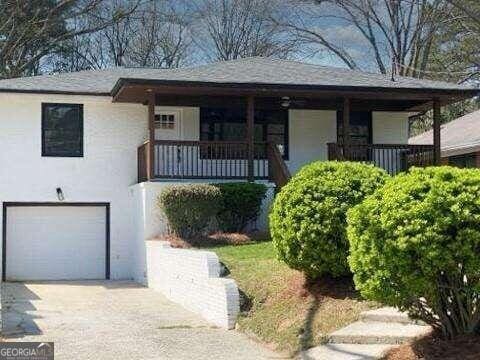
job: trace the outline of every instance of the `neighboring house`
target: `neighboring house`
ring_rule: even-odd
[[[460,167],[480,167],[480,110],[479,110],[463,116],[441,126],[441,152],[442,164],[448,165],[452,165]],[[409,139],[409,144],[432,144],[433,138],[433,132],[430,130]]]
[[[475,96],[476,90],[454,84],[398,77],[394,82],[389,76],[266,58],[250,58],[189,68],[166,70],[159,69],[119,68],[4,80],[0,80],[0,199],[3,203],[2,224],[2,275],[7,280],[130,278],[145,282],[145,240],[165,231],[165,221],[155,209],[156,198],[163,187],[173,183],[257,180],[269,185],[271,198],[274,184],[280,186],[303,165],[314,160],[347,159],[372,162],[394,174],[412,165],[427,165],[433,162],[439,145],[438,136],[435,145],[408,145],[408,116],[434,106],[437,130],[440,106]],[[266,227],[265,216],[261,216],[258,227]]]

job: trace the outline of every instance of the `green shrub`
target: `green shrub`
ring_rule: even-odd
[[[450,167],[432,167],[424,169],[415,168],[408,173],[397,176],[374,194],[348,213],[348,237],[350,244],[349,264],[354,274],[354,281],[363,296],[401,309],[441,330],[448,336],[464,333],[471,333],[480,331],[480,169],[458,169]]]
[[[212,222],[219,209],[221,195],[219,189],[211,185],[205,184],[193,184],[189,185],[183,185],[169,186],[163,190],[158,199],[158,204],[164,212],[167,218],[171,230],[177,235],[183,238],[190,238],[196,236],[202,235]]]
[[[348,242],[346,236],[346,213],[348,209],[361,202],[365,196],[373,193],[375,189],[386,181],[389,176],[383,170],[367,164],[347,162],[315,162],[302,168],[279,193],[276,197],[270,216],[270,231],[279,258],[284,261],[292,268],[303,271],[308,277],[313,278],[326,274],[341,276],[349,273],[347,262],[348,248]]]
[[[241,182],[243,183],[223,183],[213,185],[221,191],[221,204],[217,217],[221,230],[227,232],[242,232],[250,221],[254,221],[260,213],[262,202],[266,195],[267,187],[262,184]]]

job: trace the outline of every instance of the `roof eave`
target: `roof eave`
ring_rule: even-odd
[[[477,152],[480,150],[480,143],[471,143],[473,144],[469,144],[465,145],[465,144],[461,145],[446,147],[442,148],[441,151],[443,157],[455,156]]]
[[[417,94],[427,93],[432,95],[445,95],[458,96],[465,99],[480,95],[480,90],[476,89],[463,89],[423,88],[398,88],[388,87],[360,86],[315,85],[303,84],[288,84],[266,83],[242,83],[220,82],[193,81],[173,80],[148,79],[136,78],[119,78],[112,90],[110,94],[114,98],[123,86],[129,85],[170,86],[209,87],[247,89],[257,88],[283,90],[330,90],[350,92],[384,92],[386,91],[394,93],[419,93]]]
[[[67,95],[71,95],[94,96],[106,96],[110,97],[112,93],[108,92],[99,92],[77,91],[54,90],[49,89],[49,90],[36,89],[34,90],[24,89],[16,89],[4,88],[0,88],[0,93],[16,93],[39,94],[48,94]]]

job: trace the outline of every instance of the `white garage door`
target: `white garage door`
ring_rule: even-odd
[[[104,279],[106,275],[106,206],[12,206],[7,208],[6,255],[6,280],[61,280],[84,279]]]

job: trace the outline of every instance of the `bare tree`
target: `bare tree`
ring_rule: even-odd
[[[66,42],[64,48],[54,57],[52,71],[73,71],[85,69],[99,69],[114,66],[122,66],[126,65],[126,59],[133,37],[135,33],[133,29],[139,7],[139,0],[135,4],[134,11],[130,12],[120,20],[92,34],[86,34],[77,36]],[[74,26],[80,28],[93,26],[104,18],[109,18],[122,9],[132,4],[132,2],[125,0],[106,0],[86,17],[76,21]]]
[[[266,56],[287,57],[293,50],[293,43],[284,37],[279,26],[270,20],[276,2],[265,0],[201,0],[196,2],[197,21],[196,34],[196,44],[205,53],[208,60],[228,60],[251,56]]]
[[[478,84],[480,77],[480,3],[476,0],[447,0],[453,7],[450,15],[452,20],[442,28],[440,40],[439,50],[435,57],[433,66],[436,71],[441,73],[443,79],[462,83],[469,82]]]
[[[0,15],[0,77],[14,77],[39,73],[41,63],[44,58],[59,51],[66,42],[76,37],[97,32],[119,22],[133,11],[134,7],[130,6],[123,8],[118,8],[116,12],[105,18],[98,18],[96,22],[81,22],[83,26],[72,26],[79,24],[79,20],[87,18],[103,4],[105,0],[40,0],[32,1],[10,0],[0,0],[0,7],[2,11]]]
[[[190,21],[192,17],[190,9],[180,6],[179,2],[175,3],[167,1],[154,1],[141,11],[134,27],[134,34],[127,58],[127,63],[139,66],[145,66],[171,68],[180,66],[189,60],[189,49],[192,42],[190,34]]]
[[[480,32],[480,4],[475,0],[445,0],[452,5],[462,13],[465,17],[467,19],[471,22],[476,29],[471,29],[477,32]]]
[[[446,18],[447,9],[449,5],[443,0],[317,0],[313,1],[304,1],[300,6],[298,2],[291,3],[292,10],[287,19],[277,18],[276,22],[288,29],[300,42],[314,44],[334,55],[350,68],[355,69],[364,67],[359,63],[368,59],[367,67],[373,63],[378,71],[384,74],[394,72],[398,74],[419,77],[423,77],[427,66],[438,27]],[[360,38],[357,44],[343,44],[338,38],[340,25],[349,31],[352,38]],[[336,33],[332,35],[328,25],[332,23],[336,24]]]
[[[478,86],[480,78],[480,3],[476,0],[446,0],[450,5],[448,17],[449,21],[440,23],[433,51],[430,58],[426,75],[433,78],[458,83],[467,83]],[[480,107],[479,99],[469,99],[443,107],[441,122],[445,123],[476,110]],[[431,128],[433,122],[431,111],[418,117],[412,119],[410,130],[412,135],[420,133]]]
[[[170,0],[153,0],[140,3],[136,9],[123,19],[93,34],[73,38],[55,60],[52,67],[58,71],[71,71],[85,69],[95,69],[116,66],[166,67],[177,67],[186,62],[188,54],[187,50],[190,45],[189,26],[188,21],[190,17],[178,3]],[[89,17],[87,21],[95,23],[102,18],[108,17],[117,12],[117,8],[122,8],[131,2],[127,0],[109,0]]]

